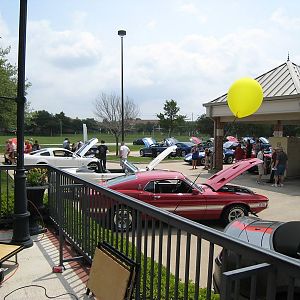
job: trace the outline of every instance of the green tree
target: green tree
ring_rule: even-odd
[[[0,97],[15,98],[17,93],[17,68],[8,62],[7,56],[10,51],[10,47],[5,49],[0,48]],[[0,98],[0,128],[5,129],[9,129],[16,128],[16,116],[17,106],[15,100],[11,99],[6,99]]]
[[[171,99],[172,100],[166,100],[164,106],[164,113],[156,114],[159,119],[160,126],[165,129],[168,130],[169,137],[171,137],[173,132],[176,127],[180,127],[184,125],[186,116],[178,114],[180,110],[181,109],[177,106],[177,102],[175,100]]]
[[[120,97],[115,94],[110,94],[102,93],[95,99],[95,114],[101,122],[101,127],[104,128],[110,132],[115,136],[116,144],[116,155],[118,155],[118,150],[119,138],[122,132],[122,115],[121,113],[122,109],[122,105]],[[130,124],[132,120],[136,118],[139,112],[138,106],[131,100],[127,97],[124,102],[124,128],[125,132],[130,128]]]
[[[0,129],[5,130],[15,129],[17,121],[17,104],[15,100],[17,93],[17,67],[13,65],[8,61],[7,56],[10,52],[10,46],[4,49],[0,47]],[[25,105],[25,122],[28,122],[27,117],[27,113],[29,110],[29,101]],[[31,86],[30,82],[26,81],[25,89]]]
[[[199,133],[200,131],[200,135],[206,134],[212,136],[213,136],[214,128],[214,124],[213,120],[207,117],[206,118],[206,114],[202,114],[196,121],[196,129]]]

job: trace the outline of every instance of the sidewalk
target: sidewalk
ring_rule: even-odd
[[[18,266],[14,262],[14,256],[10,260],[3,263],[2,268],[9,268],[5,273],[5,277],[0,289],[0,299],[4,299],[5,296],[14,290],[26,285],[39,285],[45,287],[48,297],[54,297],[68,292],[76,296],[66,295],[59,297],[59,299],[93,299],[93,297],[89,297],[85,295],[85,288],[88,277],[88,269],[75,262],[65,263],[66,270],[62,273],[52,273],[52,267],[58,265],[59,260],[58,243],[57,237],[49,230],[47,233],[36,236],[32,236],[34,243],[32,247],[25,249],[18,253]],[[44,289],[37,287],[27,287],[29,288],[19,290],[8,296],[6,300],[35,299],[47,299]],[[12,235],[12,231],[6,231],[0,230],[0,240],[8,243]],[[70,251],[67,247],[64,251],[64,258],[71,257]]]

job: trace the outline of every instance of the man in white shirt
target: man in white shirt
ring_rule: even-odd
[[[124,161],[126,161],[130,153],[130,149],[126,146],[124,142],[121,143],[120,152],[120,165],[123,169],[124,163]]]

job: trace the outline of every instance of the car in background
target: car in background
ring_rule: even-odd
[[[103,181],[120,176],[134,174],[140,172],[151,171],[164,159],[172,152],[176,152],[176,145],[174,145],[169,147],[149,163],[145,168],[141,168],[128,161],[129,160],[124,161],[124,168],[115,168],[107,169],[104,171],[99,169],[95,170],[87,167],[73,168],[65,168],[64,171],[68,172],[82,179],[95,182]]]
[[[230,149],[227,149],[223,148],[223,163],[228,164],[232,164],[234,160],[234,150]],[[199,151],[199,156],[197,162],[197,166],[204,165],[205,165],[205,151],[202,147],[201,151]],[[184,158],[184,161],[190,164],[192,164],[192,153],[188,153]],[[210,148],[212,152],[212,150],[214,149]]]
[[[24,154],[24,165],[44,164],[48,164],[57,167],[88,167],[94,169],[98,169],[98,159],[93,157],[87,157],[85,156],[92,147],[95,146],[98,141],[96,137],[84,143],[77,151],[73,152],[67,149],[61,148],[44,148],[39,150],[33,151],[28,154]]]
[[[300,221],[283,222],[279,221],[268,221],[257,218],[244,216],[232,222],[225,228],[224,233],[232,237],[260,247],[286,255],[300,260]],[[224,258],[224,250],[219,254],[215,260],[215,265],[213,279],[214,290],[220,294],[222,272],[233,270],[240,268],[251,266],[257,263],[251,260],[245,255],[238,255],[231,250],[227,250],[226,271],[222,265]],[[282,299],[287,299],[288,282],[289,278],[283,272],[276,275],[276,286],[278,286],[276,293],[276,300]],[[265,294],[267,289],[266,282],[265,273],[260,273],[257,278],[256,299],[265,299]],[[250,279],[240,279],[240,294],[237,299],[250,299]],[[300,282],[298,278],[295,282],[294,299],[300,299]],[[239,267],[235,264],[239,260]]]
[[[145,147],[141,148],[140,151],[140,156],[144,157],[146,156],[151,157],[155,157],[157,156],[169,147],[173,145],[175,145],[174,139],[172,138],[168,138],[159,143],[154,140],[155,139],[149,138],[145,138],[143,139]],[[173,152],[169,155],[175,157],[176,155],[176,151]]]
[[[260,142],[262,149],[267,150],[268,150],[272,147],[271,146],[269,142],[269,140],[264,137],[259,137],[258,139]],[[255,138],[249,137],[244,137],[242,140],[243,144],[246,145],[249,139],[251,141],[249,142],[253,145],[253,149],[255,148],[256,140],[253,139]]]
[[[176,155],[179,156],[184,157],[187,155],[185,154],[191,153],[191,150],[195,144],[191,142],[178,142],[174,144],[177,146]]]
[[[247,215],[251,212],[255,214],[267,208],[269,199],[262,195],[256,193],[247,188],[235,185],[227,184],[252,166],[261,163],[260,159],[254,158],[255,159],[246,160],[225,169],[213,175],[202,184],[197,184],[193,182],[180,172],[174,171],[155,170],[150,172],[139,172],[132,175],[118,177],[99,184],[111,189],[179,215],[193,220],[216,219],[221,219],[225,222],[228,223],[239,217]],[[121,211],[114,211],[115,216],[114,221],[116,226],[121,230],[125,229],[123,226],[132,222],[132,218],[131,211],[128,210],[125,214],[129,221],[118,220],[121,214]],[[98,204],[94,202],[96,208]]]

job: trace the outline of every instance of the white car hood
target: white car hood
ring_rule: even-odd
[[[82,147],[81,147],[76,151],[74,153],[81,157],[83,157],[91,148],[92,147],[97,144],[98,140],[97,138],[93,138],[89,140],[85,143],[84,143]]]
[[[176,145],[172,145],[166,149],[161,153],[147,165],[146,170],[152,170],[165,158],[170,154],[175,151],[176,151],[177,147]]]

